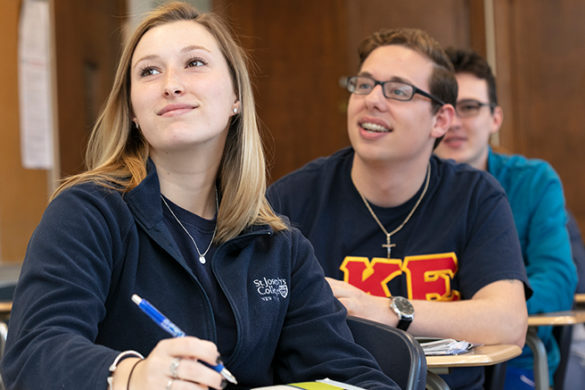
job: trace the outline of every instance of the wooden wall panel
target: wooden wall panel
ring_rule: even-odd
[[[121,45],[121,28],[125,11],[125,0],[92,1],[88,0],[59,0],[50,2],[54,5],[57,62],[59,145],[62,172],[66,174],[77,173],[83,166],[83,155],[89,129],[110,88]],[[3,55],[0,65],[0,110],[3,140],[0,144],[0,181],[3,185],[0,191],[0,262],[18,262],[23,259],[28,241],[46,206],[52,184],[46,170],[31,170],[22,168],[20,150],[18,92],[18,25],[22,0],[0,0],[0,51]]]
[[[271,165],[271,178],[275,179],[316,157],[328,154],[348,144],[345,120],[346,92],[338,86],[339,77],[356,72],[356,46],[364,36],[382,27],[410,26],[426,29],[445,46],[471,47],[485,55],[485,43],[482,0],[367,0],[213,0],[213,10],[228,17],[256,64],[253,80],[255,84],[258,109],[266,136]],[[496,67],[501,102],[506,114],[500,139],[503,146],[512,151],[549,160],[563,178],[569,207],[577,215],[581,228],[585,231],[585,182],[579,173],[585,159],[579,149],[584,144],[585,94],[585,3],[580,0],[535,1],[527,0],[493,0],[495,17]],[[81,169],[84,148],[90,126],[110,87],[120,46],[120,30],[123,20],[125,1],[60,0],[55,2],[59,92],[59,143],[63,174],[71,174]],[[4,128],[4,142],[0,143],[0,179],[6,184],[0,192],[0,260],[22,259],[25,245],[46,204],[47,182],[45,171],[24,170],[20,165],[16,88],[16,61],[17,21],[20,1],[0,0],[1,48],[7,59],[0,64],[1,77],[0,106]]]
[[[57,66],[58,120],[58,137],[60,160],[60,177],[76,173],[83,169],[85,148],[90,131],[111,87],[121,48],[122,36],[122,26],[126,9],[125,0],[96,1],[92,0],[57,0],[55,4],[55,31]]]
[[[276,178],[314,157],[331,153],[348,143],[344,125],[345,93],[338,85],[338,78],[350,71],[345,60],[345,14],[342,1],[298,1],[244,0],[240,1],[213,1],[213,7],[217,12],[228,17],[257,66],[253,73],[258,111],[267,144],[268,159],[272,166],[272,177]]]
[[[271,178],[276,179],[317,157],[327,155],[348,144],[345,111],[348,95],[338,84],[339,78],[357,72],[357,45],[367,35],[383,27],[418,27],[426,30],[444,45],[472,46],[470,27],[470,7],[477,11],[478,0],[418,0],[414,1],[392,0],[278,0],[213,0],[213,10],[228,18],[257,65],[254,77],[258,112],[268,134],[268,153],[271,163]]]
[[[46,204],[47,196],[47,171],[24,169],[21,164],[19,122],[18,83],[18,26],[21,4],[21,0],[0,0],[0,51],[2,58],[0,65],[0,114],[2,120],[2,141],[0,147],[0,262],[17,262],[23,259],[26,245],[34,228],[38,222]]]
[[[470,43],[469,1],[457,0],[444,0],[440,2],[433,0],[417,0],[413,1],[391,0],[372,0],[366,1],[350,0],[345,2],[347,7],[347,25],[349,30],[346,43],[352,55],[352,64],[357,64],[356,48],[363,38],[382,28],[410,27],[423,29],[445,46],[469,47]]]
[[[581,229],[585,231],[585,182],[581,172],[585,164],[585,155],[582,151],[585,140],[584,125],[585,121],[585,45],[585,3],[581,0],[534,1],[528,0],[495,0],[498,85],[505,115],[502,131],[502,144],[512,151],[550,161],[563,180],[568,205],[578,219]]]

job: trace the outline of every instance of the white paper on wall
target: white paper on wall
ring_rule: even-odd
[[[21,152],[23,167],[31,169],[51,169],[53,165],[53,126],[51,76],[50,26],[48,1],[24,0],[19,28],[18,57],[19,99]]]

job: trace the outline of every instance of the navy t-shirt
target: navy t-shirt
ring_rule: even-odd
[[[392,237],[391,259],[387,259],[386,237],[368,210],[352,182],[350,174],[354,155],[353,149],[346,148],[328,157],[318,159],[279,180],[270,187],[267,194],[271,204],[276,211],[287,216],[310,240],[327,276],[346,281],[374,295],[382,296],[397,295],[412,299],[447,300],[469,299],[481,288],[495,281],[507,279],[518,279],[525,282],[527,297],[530,292],[511,211],[504,191],[494,178],[488,174],[463,165],[430,157],[430,180],[427,192],[408,223]],[[420,196],[422,188],[408,201],[398,207],[384,208],[370,205],[389,233],[402,223]],[[481,368],[457,369],[445,378],[452,388],[481,388],[484,373]]]
[[[216,225],[216,219],[210,220],[205,219],[184,209],[165,198],[166,202],[173,212],[195,241],[200,253],[204,253],[209,248],[205,256],[206,262],[202,264],[199,260],[199,255],[192,241],[163,203],[163,213],[165,222],[186,261],[190,266],[193,272],[206,294],[213,311],[215,321],[218,350],[222,356],[229,356],[235,347],[236,339],[236,328],[235,319],[226,297],[222,291],[213,273],[211,265],[213,261],[213,255],[217,247],[214,243],[210,245]]]

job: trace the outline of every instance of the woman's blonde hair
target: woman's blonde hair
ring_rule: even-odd
[[[86,154],[87,171],[67,178],[54,193],[53,197],[65,189],[82,182],[95,182],[110,188],[126,192],[136,187],[146,176],[146,165],[150,147],[132,121],[132,110],[130,100],[130,68],[132,56],[139,41],[146,32],[154,27],[177,21],[191,20],[203,26],[214,36],[227,63],[237,97],[240,102],[240,113],[232,117],[218,174],[218,186],[222,196],[217,218],[217,232],[215,240],[219,244],[236,236],[249,226],[256,224],[267,224],[276,230],[286,229],[286,225],[272,210],[265,197],[266,183],[266,169],[263,148],[259,132],[252,88],[246,63],[246,55],[222,20],[212,13],[200,13],[192,7],[181,2],[173,2],[164,5],[151,12],[138,27],[125,45],[116,73],[114,83],[104,108],[97,120],[90,137]]]

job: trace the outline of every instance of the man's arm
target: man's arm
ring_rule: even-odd
[[[531,191],[534,203],[530,205],[530,214],[524,226],[518,225],[519,232],[524,244],[525,261],[526,269],[533,294],[526,304],[530,314],[567,310],[571,309],[577,282],[577,274],[571,251],[571,244],[566,224],[567,220],[566,208],[560,179],[549,164],[543,163],[539,172],[534,172],[525,185],[526,191]],[[525,199],[517,200],[516,204],[520,204]]]
[[[518,280],[501,280],[489,284],[480,289],[471,299],[451,302],[445,302],[418,300],[411,301],[415,309],[415,317],[408,330],[412,335],[446,338],[453,338],[481,344],[515,344],[521,347],[524,345],[527,326],[527,310],[523,283]],[[347,309],[348,314],[365,318],[393,326],[397,325],[398,319],[396,315],[390,308],[388,298],[369,295],[361,290],[345,282],[327,278],[334,294]]]

